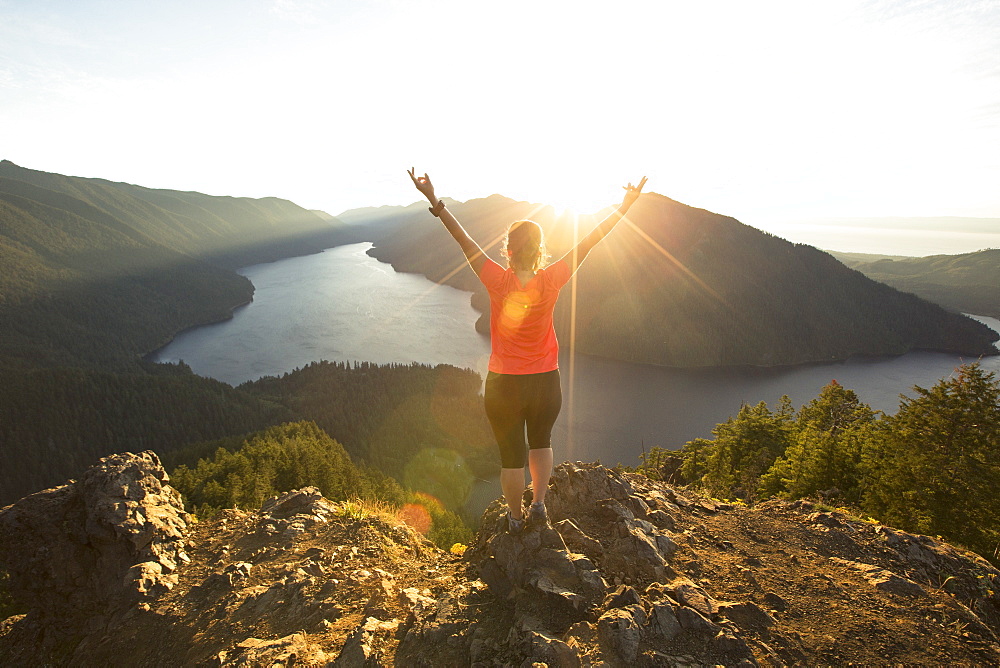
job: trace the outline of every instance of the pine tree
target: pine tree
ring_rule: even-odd
[[[784,397],[777,410],[772,413],[764,401],[754,406],[744,405],[736,416],[717,426],[713,431],[716,438],[707,455],[706,470],[703,482],[710,492],[723,498],[743,498],[753,502],[756,498],[761,477],[786,450],[793,434],[793,414],[790,402]]]
[[[761,493],[766,496],[780,494],[789,498],[799,498],[826,491],[842,496],[848,501],[857,501],[860,496],[859,482],[861,459],[861,446],[876,418],[876,413],[866,404],[862,403],[854,392],[833,381],[823,388],[818,397],[802,407],[799,413],[789,447],[762,478]]]
[[[684,461],[680,469],[681,474],[684,479],[695,483],[701,483],[708,472],[708,463],[714,443],[711,439],[697,438],[685,444],[681,450],[681,455]]]
[[[900,411],[889,420],[890,428],[881,448],[871,444],[865,451],[867,487],[863,500],[866,510],[886,522],[907,530],[946,537],[996,560],[1000,546],[1000,515],[997,511],[997,499],[1000,492],[1000,382],[977,363],[960,367],[950,378],[944,379],[930,389],[915,387],[916,397],[902,397]]]

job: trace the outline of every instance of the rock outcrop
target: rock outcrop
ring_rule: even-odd
[[[78,481],[33,494],[0,511],[0,562],[8,573],[11,594],[28,603],[33,614],[56,617],[91,616],[94,628],[118,612],[156,597],[172,588],[178,581],[177,569],[189,561],[185,542],[190,519],[155,453],[148,451],[138,455],[127,453],[109,456],[85,472]]]
[[[927,537],[907,534],[837,513],[815,511],[809,503],[769,503],[755,510],[699,497],[637,475],[620,473],[600,466],[566,463],[556,468],[546,499],[551,524],[515,536],[507,532],[503,505],[498,501],[486,511],[476,544],[465,556],[506,616],[499,629],[484,615],[464,624],[449,621],[452,641],[461,651],[434,654],[436,660],[470,665],[631,666],[771,665],[884,661],[987,662],[999,659],[1000,573],[983,559]],[[431,618],[411,629],[400,651],[423,666],[415,649],[441,630]],[[845,638],[842,628],[858,621],[866,629]],[[958,638],[961,649],[942,641],[942,634]]]
[[[872,664],[996,665],[1000,660],[1000,573],[983,559],[928,537],[909,534],[804,503],[771,502],[752,508],[718,502],[639,476],[589,464],[563,464],[556,469],[547,496],[550,524],[510,535],[499,500],[485,512],[475,543],[461,556],[437,549],[418,534],[377,508],[331,502],[311,487],[268,500],[258,512],[228,510],[211,520],[191,525],[153,454],[108,457],[75,482],[25,498],[0,512],[0,554],[14,593],[30,612],[0,622],[0,660],[4,665],[87,664],[266,666],[646,666]]]

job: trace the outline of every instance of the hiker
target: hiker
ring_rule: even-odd
[[[560,291],[591,251],[615,226],[638,198],[646,181],[644,176],[636,187],[629,182],[621,205],[558,261],[548,264],[543,231],[537,223],[529,220],[515,221],[507,229],[501,253],[507,261],[506,270],[488,257],[436,195],[428,175],[417,176],[412,168],[408,172],[415,186],[429,200],[431,213],[439,218],[461,248],[468,262],[489,292],[491,306],[490,317],[491,351],[485,388],[485,409],[500,451],[502,491],[508,507],[507,517],[509,533],[520,534],[525,525],[522,497],[525,489],[524,474],[526,445],[533,496],[527,515],[528,525],[535,526],[548,524],[544,501],[553,465],[551,431],[561,408],[562,399],[558,366],[558,344],[553,325],[553,310]]]

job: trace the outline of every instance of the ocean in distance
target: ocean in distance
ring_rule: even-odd
[[[236,310],[231,320],[187,330],[150,357],[155,361],[173,363],[183,359],[196,373],[235,385],[267,375],[280,375],[318,360],[445,364],[474,369],[485,376],[490,341],[473,329],[478,314],[470,305],[469,293],[432,283],[420,275],[403,274],[367,255],[370,243],[335,247],[320,253],[240,269],[256,288],[253,302]],[[900,393],[912,395],[913,385],[929,387],[967,360],[947,353],[916,352],[894,358],[854,359],[841,362],[768,368],[673,369],[577,355],[570,358],[565,347],[560,361],[565,403],[552,435],[557,460],[601,461],[606,464],[637,464],[641,452],[655,446],[675,448],[695,437],[711,437],[711,428],[735,414],[744,403],[767,402],[771,407],[786,393],[797,407],[813,398],[834,378],[876,409],[891,413],[897,411]],[[983,359],[984,368],[1000,372],[1000,356]],[[977,318],[999,331],[1000,320]]]

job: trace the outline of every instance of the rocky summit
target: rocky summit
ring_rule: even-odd
[[[3,665],[422,666],[749,666],[887,664],[1000,665],[1000,573],[982,558],[929,537],[910,534],[806,503],[769,502],[752,508],[701,498],[693,492],[593,464],[565,463],[555,470],[547,496],[549,522],[511,535],[499,501],[485,511],[474,545],[445,553],[385,510],[363,503],[333,503],[311,487],[272,498],[258,512],[229,511],[202,523],[186,514],[155,453],[112,455],[64,486],[33,494],[0,511],[0,567],[8,573],[8,587],[23,612],[0,622],[0,661]]]

